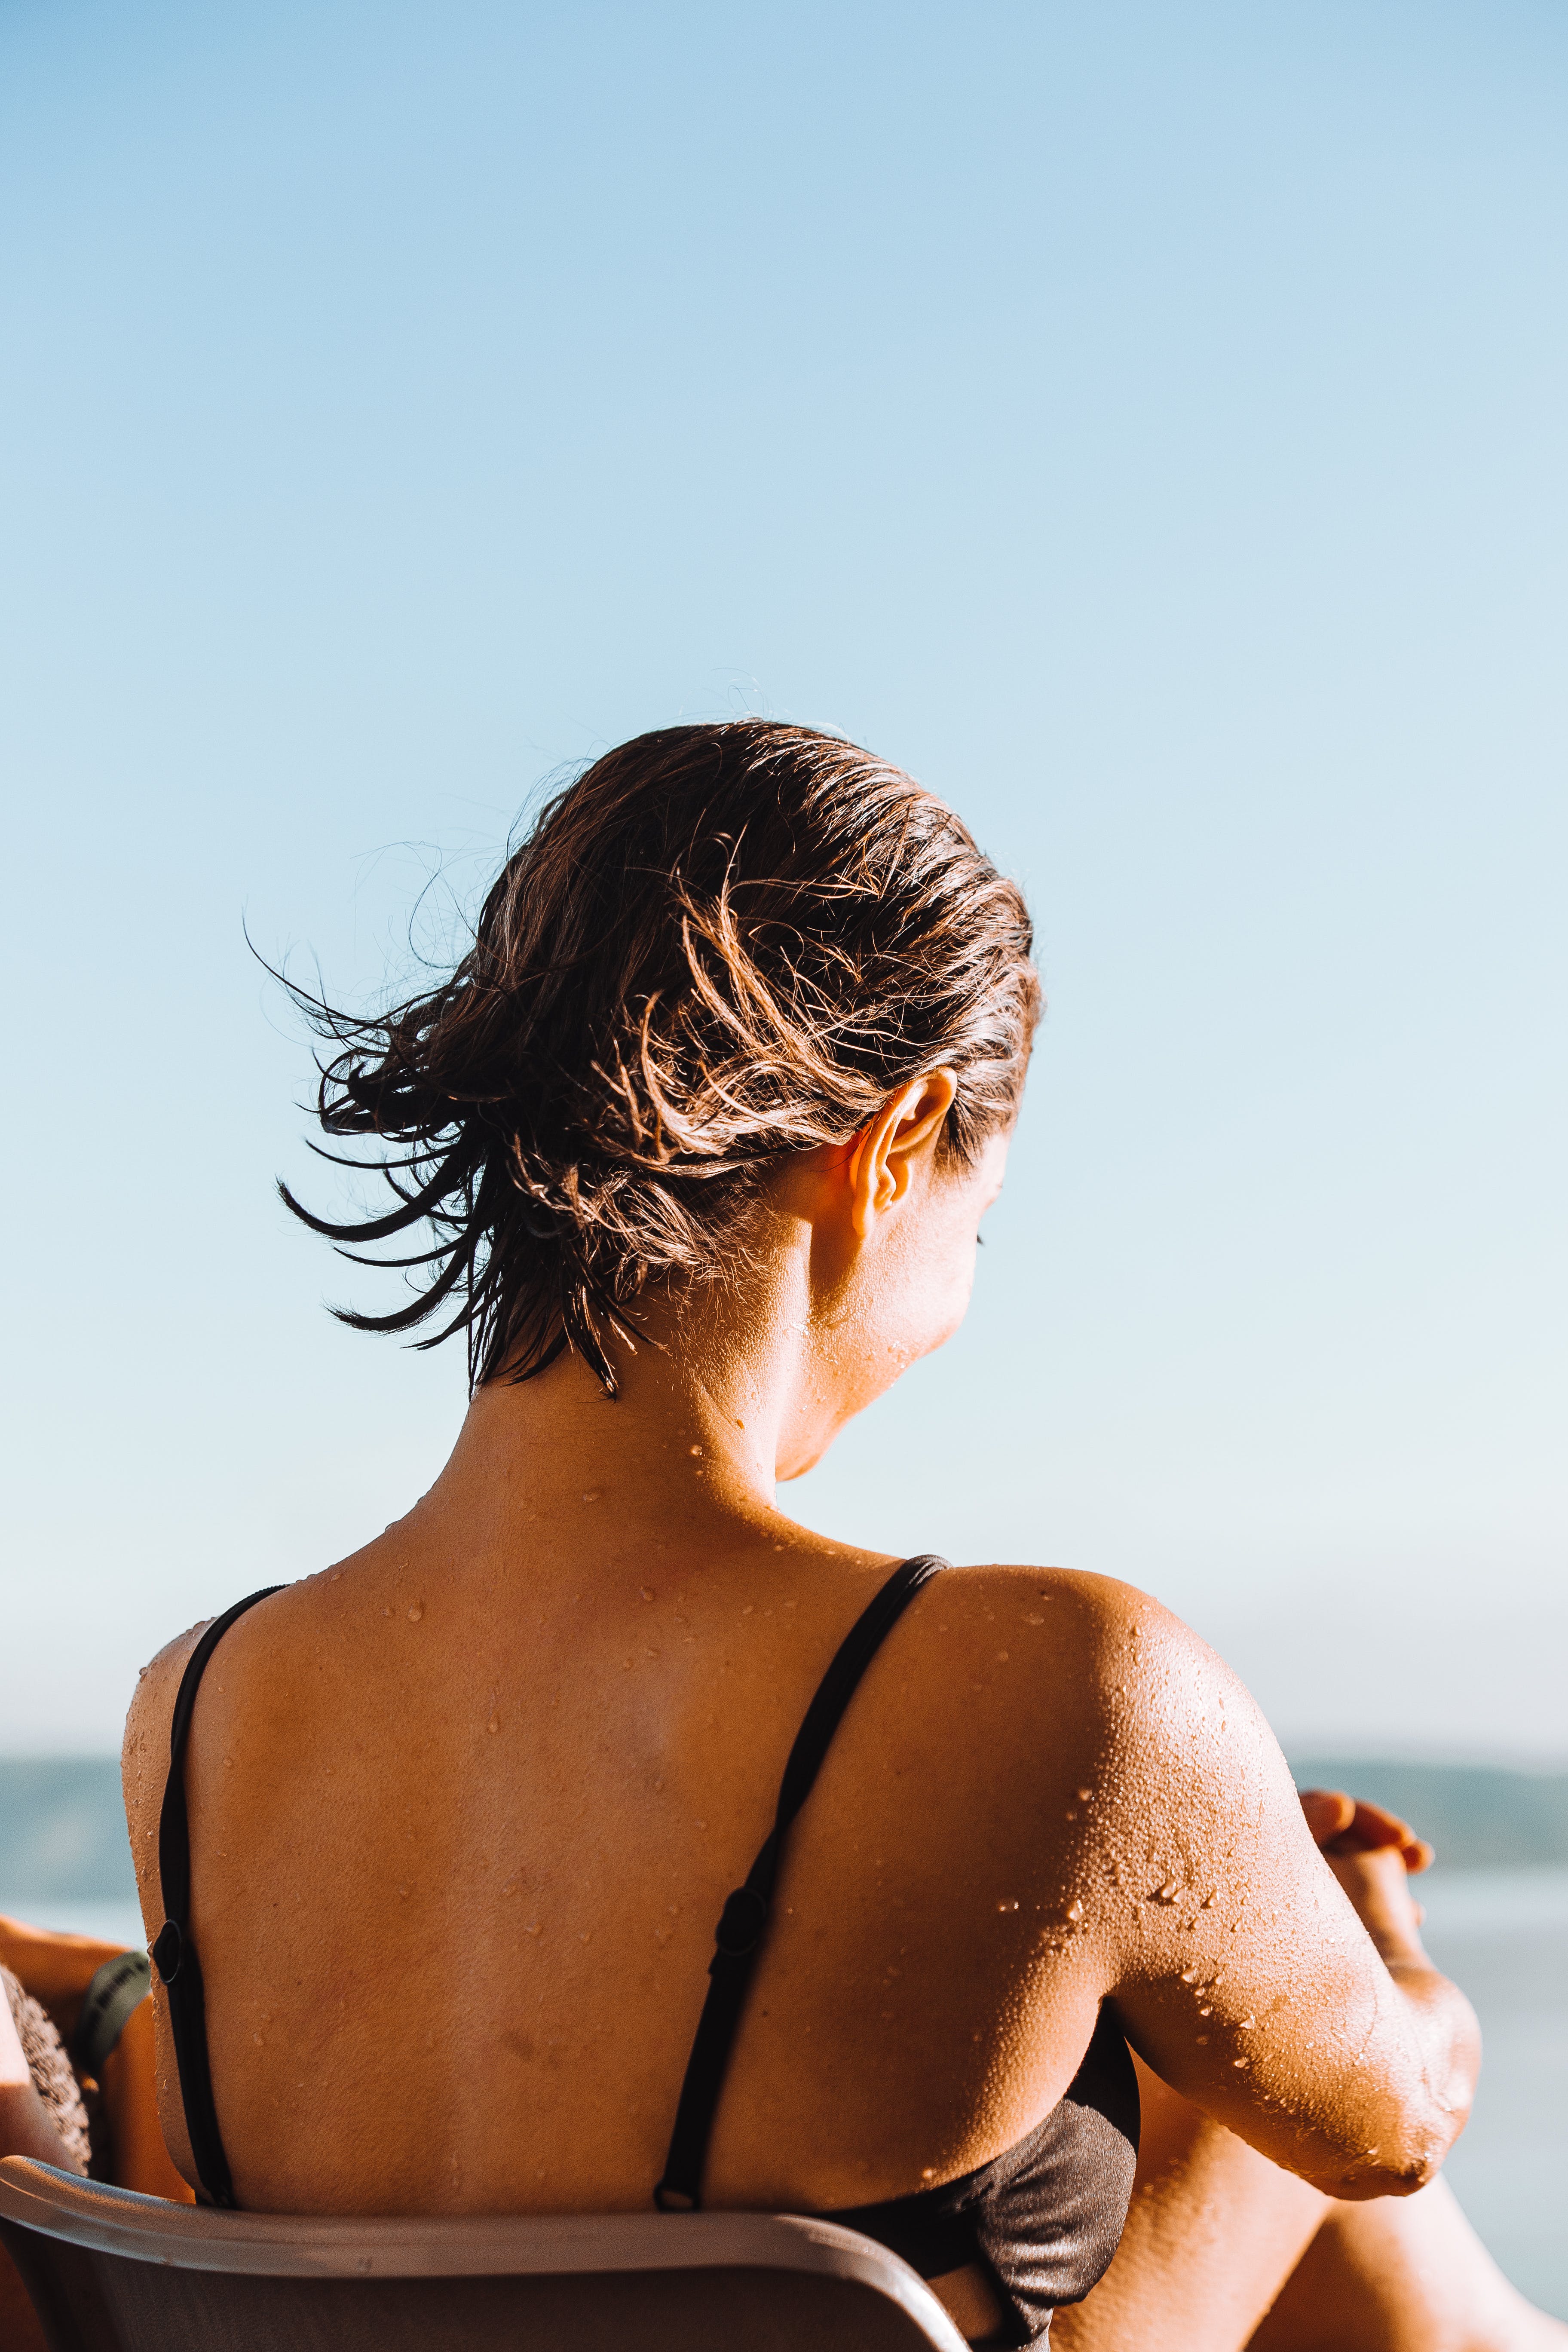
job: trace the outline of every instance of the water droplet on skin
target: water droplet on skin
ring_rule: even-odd
[[[921,2176],[922,2179],[929,2181],[935,2179],[935,2168],[924,2168]]]
[[[656,1596],[653,1589],[645,1585],[640,1588],[640,1596],[643,1601],[650,1602],[654,1600]]]
[[[1196,2042],[1199,2046],[1206,2045],[1210,2040],[1208,2034],[1203,2034],[1196,2037]]]
[[[1240,2030],[1249,2030],[1254,2028],[1256,2024],[1256,2018],[1250,2015],[1240,2021]]]
[[[422,1602],[416,1601],[408,1607],[407,1617],[409,1622],[417,1622],[421,1621],[424,1612]]]
[[[1077,1921],[1084,1917],[1084,1906],[1081,1900],[1075,1900],[1073,1904],[1068,1906],[1067,1916],[1069,1920]]]
[[[600,1499],[602,1490],[588,1490],[583,1494],[582,1499],[584,1504],[591,1504]]]
[[[1250,2063],[1244,2057],[1233,2060],[1233,2067],[1238,2070],[1246,2070]]]
[[[754,1613],[754,1604],[748,1604],[742,1608],[742,1614],[745,1616]]]
[[[382,1612],[384,1618],[390,1618],[393,1612],[390,1606],[384,1606]]]
[[[1046,1621],[1043,1616],[1037,1613],[1029,1613],[1024,1618],[1024,1622],[1028,1625],[1037,1627],[1044,1624]]]
[[[997,1907],[999,1913],[1005,1913],[1016,1912],[1019,1908],[1019,1903],[1016,1900],[999,1902]]]
[[[517,1884],[514,1880],[503,1885],[501,1891],[504,1896],[510,1896],[517,1892]]]
[[[524,1933],[536,1937],[541,1932],[541,1922],[525,1923]]]
[[[689,1449],[689,1455],[694,1458],[700,1458],[703,1450],[700,1444],[693,1444]]]
[[[1075,1822],[1078,1817],[1077,1812],[1069,1810],[1064,1815],[1064,1820],[1069,1822]]]
[[[400,1885],[398,1890],[400,1897],[405,1898],[408,1894],[408,1889],[406,1885]]]
[[[1092,1792],[1089,1788],[1077,1790],[1076,1794],[1079,1802],[1086,1803],[1090,1801]]]
[[[1192,1985],[1197,1981],[1200,1971],[1195,1966],[1182,1971],[1181,1979],[1184,1984]]]

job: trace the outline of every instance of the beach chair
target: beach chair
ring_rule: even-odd
[[[806,2218],[735,2212],[432,2220],[279,2217],[174,2205],[15,2157],[0,2161],[0,2237],[24,2276],[53,2352],[967,2352],[964,2339],[922,2280],[879,2244],[836,2224]]]

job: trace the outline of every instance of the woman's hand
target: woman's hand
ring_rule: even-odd
[[[1338,1790],[1304,1790],[1299,1793],[1302,1811],[1316,1843],[1387,1963],[1426,1960],[1418,1933],[1425,1914],[1408,1893],[1407,1878],[1428,1868],[1434,1858],[1434,1848],[1391,1811]]]
[[[1398,1849],[1407,1873],[1414,1875],[1428,1868],[1435,1858],[1432,1844],[1417,1836],[1409,1824],[1386,1810],[1337,1790],[1307,1790],[1300,1792],[1300,1806],[1317,1843],[1328,1855]]]

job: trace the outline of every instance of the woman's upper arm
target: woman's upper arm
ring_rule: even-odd
[[[1121,1623],[1109,1630],[1102,1686],[1113,1764],[1104,1777],[1107,1896],[1097,1907],[1110,1990],[1131,2042],[1163,2079],[1272,2158],[1339,2197],[1377,2195],[1420,2185],[1438,2166],[1468,2112],[1475,2066],[1474,2021],[1462,1997],[1417,1958],[1395,1980],[1312,1841],[1280,1750],[1249,1695],[1212,1650],[1154,1602],[1130,1593]]]

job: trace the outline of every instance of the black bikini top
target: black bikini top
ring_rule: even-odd
[[[824,2215],[878,2240],[929,2279],[979,2263],[994,2279],[1011,2324],[1005,2340],[1018,2347],[1043,2340],[1054,2307],[1082,2299],[1109,2265],[1127,2218],[1138,2143],[1139,2099],[1131,2057],[1110,2010],[1103,2009],[1082,2063],[1061,2100],[1023,2140],[972,2172],[905,2197]],[[727,1897],[718,1927],[707,1994],[683,2083],[664,2174],[653,2194],[663,2211],[700,2207],[703,2168],[725,2074],[768,1921],[784,1837],[813,1787],[831,1740],[871,1658],[917,1591],[946,1565],[927,1555],[903,1562],[877,1594],[841,1644],[812,1701],[785,1765],[773,1826],[744,1882]],[[236,2204],[213,2096],[201,1971],[189,1927],[190,1858],[184,1762],[197,1689],[214,1649],[238,1616],[281,1587],[269,1587],[237,1603],[209,1626],[186,1664],[171,1727],[171,1761],[160,1822],[160,1873],[166,1918],[151,1951],[167,1996],[187,2131],[200,2183],[213,2205]]]

